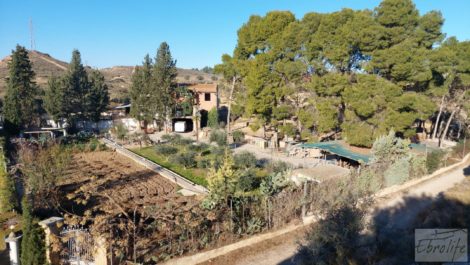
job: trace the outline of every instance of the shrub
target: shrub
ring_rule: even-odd
[[[410,162],[410,178],[415,178],[420,177],[426,174],[427,172],[426,161],[426,157],[421,155],[420,156],[416,155],[412,155]]]
[[[465,143],[464,145],[464,141],[460,140],[455,147],[453,147],[452,151],[454,155],[454,156],[463,158],[463,155],[465,155],[469,153],[470,151],[470,140],[465,141]],[[465,151],[465,154],[462,153]]]
[[[410,175],[410,159],[407,157],[402,157],[389,166],[387,170],[384,173],[384,178],[385,186],[388,187],[401,184],[408,180]]]
[[[445,154],[446,153],[440,150],[436,150],[427,154],[426,163],[427,172],[430,174],[434,172],[442,166],[443,159]]]
[[[193,143],[187,146],[187,148],[188,150],[200,153],[208,149],[209,147],[208,145],[204,143],[201,143],[197,144]]]
[[[212,161],[210,159],[204,158],[197,161],[197,167],[200,168],[210,168],[212,165]]]
[[[196,166],[196,162],[195,157],[196,156],[195,152],[188,151],[190,152],[187,152],[175,155],[170,158],[170,162],[181,165],[185,168],[191,168],[195,166]]]
[[[232,134],[233,139],[234,143],[239,143],[237,144],[243,143],[245,135],[242,131],[236,130],[238,131],[234,131]]]
[[[314,224],[306,236],[306,244],[300,248],[300,253],[307,262],[308,259],[308,264],[357,264],[354,260],[350,260],[359,247],[361,241],[359,240],[361,232],[364,228],[364,219],[366,212],[362,209],[352,203],[344,204],[334,208],[327,212],[325,218]]]
[[[362,171],[356,180],[356,187],[359,191],[362,194],[376,193],[381,187],[382,185],[382,178],[378,173],[377,175],[374,171],[367,169]]]
[[[89,140],[88,149],[91,151],[95,151],[98,147],[100,144],[98,139],[96,138],[91,138],[90,142]]]
[[[158,145],[155,147],[155,151],[159,154],[167,156],[168,155],[176,154],[178,151],[178,149],[172,146],[167,145],[165,144],[161,144],[163,145]]]
[[[240,175],[238,183],[238,189],[244,192],[250,191],[254,190],[259,187],[260,183],[259,178],[257,178],[256,173],[253,169],[250,169],[243,171]]]
[[[280,132],[290,137],[294,137],[295,136],[297,131],[296,128],[293,124],[287,123],[287,124],[279,126]]]
[[[234,156],[235,167],[240,169],[244,168],[242,169],[252,168],[256,166],[256,162],[257,160],[254,154],[251,153],[247,151],[244,151],[240,153],[235,155]]]
[[[292,165],[288,163],[281,161],[272,161],[268,163],[265,168],[269,173],[273,173],[284,172],[292,168]]]
[[[17,206],[15,196],[15,187],[11,177],[10,176],[7,171],[6,163],[7,163],[4,151],[5,138],[0,136],[0,214],[8,212],[12,210]]]
[[[113,131],[118,139],[120,140],[124,140],[127,137],[128,131],[127,129],[123,124],[119,123],[113,128]]]
[[[218,128],[219,124],[218,123],[218,111],[216,107],[215,107],[211,109],[208,114],[208,121],[207,125],[212,128]]]
[[[225,132],[219,131],[212,131],[209,138],[210,142],[215,142],[220,146],[225,146],[227,143],[227,137]]]

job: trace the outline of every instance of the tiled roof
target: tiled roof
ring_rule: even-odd
[[[210,84],[200,84],[192,85],[188,87],[189,89],[195,91],[193,92],[211,93],[216,93],[217,91],[217,84],[212,83]]]

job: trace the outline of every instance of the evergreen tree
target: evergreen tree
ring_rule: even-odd
[[[154,84],[153,74],[152,70],[153,66],[152,60],[148,54],[144,57],[143,66],[136,67],[134,72],[132,76],[132,84],[130,90],[131,108],[130,113],[132,117],[147,124],[153,121],[156,113],[156,109],[155,95],[157,92],[156,88]]]
[[[44,101],[44,106],[49,115],[55,120],[68,119],[71,124],[74,120],[81,119],[87,119],[93,121],[98,121],[100,117],[101,112],[105,111],[109,101],[108,87],[105,83],[104,77],[98,70],[93,70],[89,76],[81,62],[81,56],[79,50],[73,50],[72,57],[67,73],[63,76],[59,78],[52,78],[49,80],[48,89],[45,94]]]
[[[67,118],[67,110],[68,106],[66,105],[68,96],[66,94],[64,81],[62,78],[58,78],[52,77],[48,82],[48,88],[45,92],[44,103],[44,107],[47,112],[52,118],[54,121],[58,122],[62,119]]]
[[[44,234],[41,228],[35,223],[33,219],[32,212],[30,204],[25,196],[22,202],[23,215],[22,216],[23,234],[21,246],[21,265],[42,265],[46,264],[46,253],[44,241]]]
[[[9,72],[9,76],[7,84],[4,107],[3,109],[5,121],[7,126],[11,126],[11,129],[18,129],[25,128],[35,123],[35,119],[37,115],[35,111],[35,98],[37,94],[37,86],[33,80],[35,75],[32,69],[31,63],[28,57],[28,52],[24,47],[17,45],[16,50],[12,52],[11,60],[8,64]]]
[[[5,138],[0,136],[0,214],[3,213],[8,212],[14,209],[17,205],[15,195],[15,187],[13,182],[7,170],[7,165],[5,153]]]
[[[70,63],[68,72],[65,77],[66,87],[65,88],[68,100],[67,108],[67,112],[70,118],[70,114],[74,113],[78,119],[84,117],[86,102],[86,96],[88,92],[90,85],[87,73],[81,61],[81,56],[79,50],[74,50],[72,53],[72,58]]]
[[[162,42],[157,52],[153,73],[153,76],[157,93],[151,95],[151,103],[155,103],[156,109],[156,113],[160,119],[165,121],[168,127],[172,114],[173,116],[176,103],[175,90],[176,86],[175,79],[177,75],[176,62],[172,58],[169,45],[165,42]]]
[[[84,113],[85,117],[93,121],[99,121],[100,114],[105,111],[108,105],[109,101],[108,87],[105,83],[104,76],[97,70],[93,70],[90,75],[89,80],[89,89],[85,95],[84,100]]]

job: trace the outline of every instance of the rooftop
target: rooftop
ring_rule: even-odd
[[[362,152],[361,153],[352,150],[345,145],[341,142],[337,141],[327,141],[329,142],[307,143],[299,145],[303,148],[314,148],[322,150],[354,161],[367,164],[371,158],[371,154],[366,154]]]
[[[209,84],[200,84],[190,85],[188,88],[193,91],[195,92],[210,93],[216,93],[217,91],[217,84],[213,83]]]

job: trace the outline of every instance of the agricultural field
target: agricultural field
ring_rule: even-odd
[[[89,227],[92,234],[111,239],[113,252],[116,257],[123,256],[129,256],[129,244],[135,244],[138,255],[150,255],[159,241],[167,237],[165,228],[159,229],[158,218],[164,222],[173,220],[179,215],[190,210],[199,203],[199,198],[182,196],[178,192],[178,187],[156,173],[137,164],[116,152],[106,151],[95,151],[78,153],[74,154],[73,161],[67,169],[65,174],[58,186],[60,193],[60,210],[65,213],[65,219],[66,225],[79,225]],[[139,236],[134,239],[129,239],[131,232]]]

